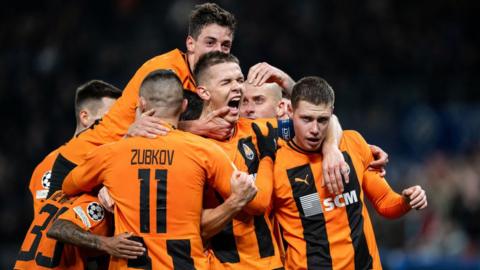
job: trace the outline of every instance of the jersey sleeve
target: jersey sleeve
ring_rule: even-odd
[[[381,215],[388,218],[396,218],[401,216],[408,212],[410,208],[404,199],[403,196],[393,191],[385,179],[377,172],[367,170],[368,166],[373,159],[373,156],[367,143],[363,137],[356,131],[348,131],[348,135],[351,140],[360,153],[364,169],[362,187],[366,195],[373,205],[377,212]]]
[[[180,52],[173,51],[156,57],[146,62],[137,70],[124,89],[121,97],[115,103],[95,128],[88,130],[80,135],[85,140],[97,145],[100,145],[119,140],[127,133],[129,126],[135,121],[135,115],[139,97],[139,92],[142,82],[149,73],[159,69],[168,69],[173,71],[177,74],[182,74],[186,72],[182,69],[182,65],[178,64],[184,61]]]
[[[66,220],[71,222],[78,226],[83,230],[88,231],[97,235],[108,236],[110,233],[109,223],[110,221],[110,215],[101,205],[96,198],[90,195],[85,195],[89,197],[88,199],[84,199],[80,198],[76,200],[74,204],[66,211],[59,216],[58,219]]]
[[[66,177],[64,183],[63,181],[62,190],[67,194],[72,195],[90,191],[102,183],[104,178],[104,174],[112,156],[110,145],[104,145],[96,149],[89,154],[84,162],[71,171]]]
[[[407,213],[410,209],[409,205],[403,197],[403,196],[393,191],[384,178],[380,176],[378,172],[372,171],[366,171],[364,174],[363,184],[363,188],[368,198],[372,203],[377,212],[381,215],[387,218],[397,218]]]
[[[255,181],[258,191],[254,199],[245,206],[244,210],[250,214],[257,215],[265,213],[271,205],[272,200],[272,196],[274,177],[274,164],[273,160],[269,157],[265,157],[260,159]],[[260,127],[261,131],[264,135],[268,133],[267,123],[269,123],[274,127],[272,128],[277,128],[277,119],[261,119],[253,121]]]
[[[32,174],[29,185],[29,189],[31,194],[34,208],[34,215],[36,215],[40,209],[42,205],[48,194],[48,190],[47,186],[49,186],[50,182],[52,163],[47,161],[48,155],[42,162],[37,165]]]
[[[230,180],[232,175],[234,171],[234,166],[229,159],[227,155],[220,147],[213,143],[209,143],[209,147],[210,151],[207,154],[207,183],[214,189],[224,198],[229,197],[231,193],[231,189]]]
[[[258,190],[256,195],[253,200],[248,203],[243,209],[246,212],[253,215],[259,215],[265,213],[268,209],[270,207],[273,187],[273,161],[268,157],[260,159],[258,171],[255,179],[255,183]]]
[[[80,134],[68,143],[61,153],[66,159],[76,164],[80,164],[91,149],[85,150],[90,146],[98,146],[119,140],[126,134],[130,125],[134,122],[137,105],[139,97],[139,90],[142,82],[149,73],[158,69],[168,69],[172,70],[181,77],[185,74],[189,74],[188,67],[184,62],[182,55],[178,50],[175,50],[156,57],[146,62],[137,70],[124,89],[121,97],[115,103],[104,117],[95,125]]]

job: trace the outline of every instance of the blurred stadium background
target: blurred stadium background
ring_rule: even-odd
[[[239,22],[232,52],[240,58],[244,73],[256,62],[265,61],[284,70],[297,80],[305,75],[319,75],[327,79],[336,91],[337,98],[335,109],[344,128],[358,130],[372,143],[380,146],[391,155],[387,177],[392,186],[398,191],[410,184],[419,183],[428,191],[429,209],[394,221],[382,219],[374,214],[374,225],[385,269],[480,269],[480,96],[479,85],[480,37],[476,22],[480,1],[294,1],[278,0],[274,1],[219,1],[220,5],[235,14]],[[70,138],[74,131],[73,99],[76,87],[87,80],[98,78],[123,88],[136,70],[145,60],[177,47],[183,50],[187,29],[187,16],[196,1],[141,1],[137,0],[95,1],[51,1],[10,1],[2,5],[0,13],[0,104],[2,129],[0,145],[0,221],[0,269],[11,269],[32,217],[32,209],[28,183],[35,165],[48,153]]]

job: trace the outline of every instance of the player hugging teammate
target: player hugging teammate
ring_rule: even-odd
[[[71,140],[48,156],[44,165],[38,167],[32,176],[32,183],[43,186],[31,190],[35,199],[35,217],[19,252],[15,269],[211,269],[381,269],[373,228],[364,202],[367,197],[380,214],[389,218],[397,218],[412,209],[424,209],[427,205],[425,191],[419,186],[408,187],[399,194],[393,192],[384,178],[387,155],[378,147],[367,144],[361,135],[354,131],[343,131],[333,112],[335,96],[332,87],[321,77],[306,77],[295,83],[285,72],[266,63],[259,63],[250,68],[245,78],[238,59],[230,53],[236,25],[235,16],[215,4],[207,3],[196,6],[191,14],[185,52],[176,49],[148,60],[138,70],[120,95],[118,89],[104,82],[82,86],[77,93],[77,121],[83,125]],[[95,94],[83,95],[81,90],[89,86]]]

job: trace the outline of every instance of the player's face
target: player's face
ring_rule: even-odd
[[[215,110],[226,106],[230,107],[230,112],[223,119],[232,123],[237,121],[240,115],[239,107],[244,90],[244,77],[240,67],[237,63],[229,62],[219,64],[209,67],[208,74],[208,78],[205,84],[210,93],[210,99],[209,103],[210,109]]]
[[[187,46],[190,53],[193,53],[194,57],[194,64],[196,64],[199,58],[203,55],[209,52],[214,51],[220,51],[225,53],[229,53],[232,45],[233,38],[233,34],[228,27],[224,27],[217,24],[209,24],[202,29],[197,39],[189,36],[187,39]]]
[[[277,113],[278,103],[275,99],[272,92],[275,90],[269,89],[265,83],[262,87],[257,87],[250,84],[246,84],[245,90],[240,109],[242,118],[243,117],[251,119],[264,118],[277,118]]]
[[[293,112],[293,122],[295,133],[294,142],[303,149],[309,151],[315,151],[319,150],[326,135],[327,128],[332,114],[332,109],[331,105],[323,104],[317,105],[304,101],[299,101],[297,107]]]

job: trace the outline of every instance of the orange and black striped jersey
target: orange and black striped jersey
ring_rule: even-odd
[[[136,109],[139,97],[139,90],[142,82],[149,73],[158,69],[169,69],[176,73],[176,74],[182,82],[185,89],[195,91],[196,86],[188,64],[186,55],[179,50],[176,49],[153,58],[144,63],[138,70],[126,86],[121,96],[110,109],[104,117],[90,128],[84,131],[68,142],[65,146],[60,149],[59,157],[55,163],[52,176],[52,185],[50,194],[59,189],[64,178],[68,172],[85,159],[86,154],[101,145],[119,140],[126,134],[130,125],[134,122]]]
[[[45,235],[55,220],[60,219],[64,219],[72,222],[80,227],[84,230],[99,235],[107,236],[110,234],[109,225],[111,216],[107,214],[99,203],[97,198],[89,194],[85,194],[75,197],[69,197],[61,191],[57,191],[44,203],[32,223],[19,252],[14,269],[66,269],[81,270],[85,269],[85,263],[90,252],[72,245],[62,243],[48,237]]]
[[[137,240],[145,244],[147,251],[145,256],[136,260],[110,259],[110,269],[120,269],[152,266],[148,269],[209,269],[208,259],[204,251],[200,229],[203,195],[205,185],[212,186],[223,197],[230,197],[230,181],[233,169],[228,158],[221,148],[206,139],[196,135],[178,130],[172,130],[167,135],[152,139],[138,137],[125,139],[117,142],[101,146],[88,155],[87,159],[68,174],[63,184],[63,190],[69,194],[90,190],[103,183],[115,202],[115,234],[126,232],[133,232]]]
[[[50,153],[37,165],[32,174],[29,185],[29,189],[31,193],[33,202],[34,210],[34,217],[37,215],[40,209],[47,197],[48,192],[50,184],[51,172],[54,162],[57,157],[58,153],[58,148]]]
[[[326,187],[321,187],[322,177],[322,155],[317,153],[305,152],[291,141],[284,147],[278,150],[275,165],[275,176],[273,202],[275,215],[281,226],[284,238],[287,244],[285,265],[286,269],[381,269],[380,261],[373,229],[364,201],[364,195],[368,198],[379,213],[392,218],[400,216],[409,211],[409,207],[401,195],[395,193],[378,173],[367,170],[368,165],[373,159],[369,146],[360,134],[354,131],[344,131],[339,147],[351,169],[349,184],[344,183],[345,189],[343,194],[333,195],[329,193]]]
[[[257,142],[256,136],[250,125],[254,122],[258,124],[264,134],[267,134],[266,120],[252,120],[241,118],[237,122],[234,135],[228,141],[220,141],[212,140],[224,150],[238,169],[256,175],[256,184],[259,191],[255,197],[256,203],[262,205],[256,209],[261,209],[261,211],[249,211],[248,206],[219,233],[210,240],[210,250],[213,254],[212,263],[212,269],[281,269],[283,265],[275,238],[272,232],[272,226],[267,210],[270,204],[273,185],[273,161],[269,158],[264,158],[260,160],[256,146]],[[214,208],[223,202],[223,198],[208,190],[205,199],[205,208]],[[277,126],[276,119],[270,119],[272,125]]]

